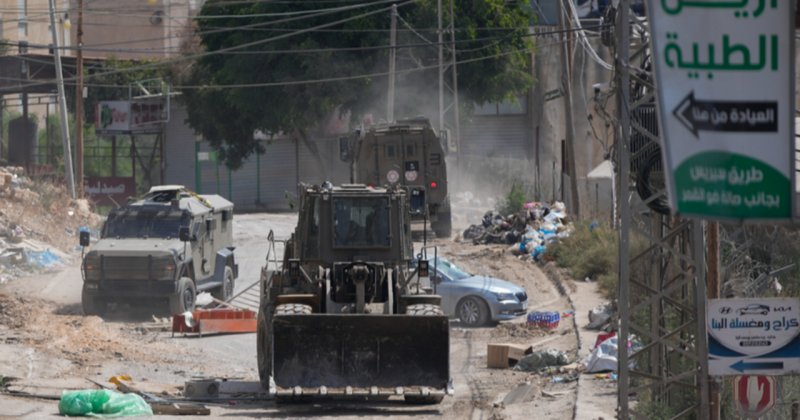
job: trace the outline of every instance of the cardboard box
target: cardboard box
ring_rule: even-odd
[[[532,346],[506,343],[490,343],[487,347],[487,367],[504,369],[513,366],[524,356],[532,353]]]

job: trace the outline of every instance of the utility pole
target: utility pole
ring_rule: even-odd
[[[394,121],[395,84],[396,45],[397,13],[397,6],[393,3],[391,13],[390,50],[389,66],[388,87],[387,121],[390,122]]]
[[[580,217],[580,207],[578,190],[577,173],[575,153],[575,135],[572,114],[572,91],[571,87],[572,79],[572,70],[570,54],[571,46],[571,36],[566,36],[567,28],[564,15],[567,13],[567,6],[563,3],[570,0],[560,0],[559,26],[564,33],[562,33],[561,58],[562,66],[564,70],[562,74],[562,85],[564,89],[565,120],[566,124],[565,136],[566,138],[566,149],[567,171],[570,178],[570,211],[576,218]],[[572,19],[568,16],[569,26],[570,30],[572,27]]]
[[[461,166],[462,162],[462,150],[460,138],[460,119],[459,100],[457,74],[457,53],[455,39],[455,25],[454,0],[450,0],[450,30],[451,40],[452,70],[453,100],[453,109],[455,133],[455,143],[457,147],[457,166]]]
[[[439,112],[438,135],[442,133],[445,127],[444,120],[444,72],[443,49],[442,17],[442,0],[437,0],[437,19],[438,49],[438,108]]]
[[[59,43],[55,15],[55,0],[49,0],[49,13],[51,32],[53,43],[53,51],[56,71],[60,117],[62,140],[64,154],[65,172],[69,192],[72,199],[76,198],[75,183],[72,162],[71,149],[68,125],[68,119],[64,89],[64,84]]]
[[[83,91],[84,87],[83,68],[82,40],[83,32],[83,0],[78,0],[77,40],[76,63],[76,73],[77,79],[75,103],[76,123],[76,162],[77,196],[81,199],[84,195],[84,135],[83,131],[84,121],[84,110]]]
[[[629,395],[630,373],[628,368],[629,364],[629,354],[627,346],[630,329],[629,319],[631,314],[630,307],[630,245],[628,235],[631,223],[631,209],[627,202],[619,200],[620,226],[618,262],[619,277],[618,284],[619,289],[618,294],[620,325],[618,336],[621,344],[618,353],[618,367],[619,372],[618,383],[617,419],[630,419],[628,399]],[[630,165],[630,135],[631,123],[628,108],[630,101],[630,90],[629,53],[630,39],[628,29],[630,0],[621,0],[619,4],[619,14],[617,18],[617,54],[615,66],[618,70],[617,77],[618,84],[617,111],[619,118],[619,126],[616,133],[616,145],[619,155],[619,168],[620,188],[618,192],[619,197],[626,197],[628,192]]]
[[[720,290],[720,250],[719,235],[720,231],[718,222],[707,222],[706,228],[707,272],[706,271],[707,299],[715,299],[719,298]],[[711,377],[708,377],[709,389],[709,420],[719,420],[721,413],[721,400],[719,387]]]

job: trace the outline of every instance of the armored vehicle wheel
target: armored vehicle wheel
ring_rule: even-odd
[[[438,316],[443,315],[443,312],[439,305],[425,304],[415,304],[407,306],[405,313],[409,315],[418,316]]]
[[[215,298],[222,301],[227,301],[233,296],[235,285],[233,275],[233,271],[230,266],[226,266],[223,277],[223,283],[220,287],[213,290],[211,294]]]
[[[283,304],[277,306],[275,313],[277,315],[285,315],[308,314],[312,314],[312,310],[311,306],[303,304]]]
[[[261,384],[264,389],[269,389],[269,381],[272,374],[272,349],[271,336],[268,331],[269,322],[262,307],[257,319],[257,353],[258,371]]]
[[[91,316],[101,316],[105,314],[107,310],[107,303],[101,298],[88,294],[85,289],[82,292],[82,307],[84,315]]]
[[[182,277],[179,281],[177,291],[174,295],[170,296],[169,300],[170,310],[171,314],[180,314],[189,311],[193,311],[195,307],[196,295],[196,289],[192,280],[187,277]]]
[[[425,396],[411,395],[405,395],[404,398],[406,404],[423,405],[427,405],[438,404],[442,402],[444,395]]]
[[[438,238],[443,239],[449,239],[452,234],[452,228],[451,213],[440,213],[438,222],[432,223],[431,227],[434,232]]]
[[[489,311],[488,307],[484,301],[476,297],[469,296],[462,299],[457,306],[456,313],[460,321],[467,326],[473,327],[483,325],[487,323],[489,316]]]

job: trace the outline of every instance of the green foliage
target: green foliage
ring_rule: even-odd
[[[557,242],[548,246],[547,251],[548,258],[555,260],[558,265],[568,269],[573,278],[581,280],[587,277],[598,281],[605,297],[613,301],[617,293],[617,277],[618,257],[617,232],[607,227],[598,226],[591,230],[587,223],[576,224],[574,231],[566,238],[562,238]]]
[[[497,204],[497,211],[504,215],[516,213],[522,210],[526,200],[526,196],[520,184],[516,182],[513,182],[509,191],[505,197]]]
[[[676,409],[667,404],[651,401],[643,401],[637,404],[637,412],[641,413],[641,416],[650,420],[668,420],[673,419],[676,414]]]
[[[147,80],[158,79],[166,80],[170,73],[170,68],[165,65],[158,65],[154,62],[143,60],[128,60],[111,57],[101,65],[84,67],[85,83],[92,86],[87,89],[88,94],[84,101],[84,114],[87,125],[95,121],[95,104],[101,101],[112,100],[128,100],[131,95],[130,86],[135,83]],[[67,84],[65,88],[65,97],[70,98],[75,98],[75,84]],[[75,100],[68,100],[67,104],[69,112],[74,114]],[[140,93],[134,89],[135,95]]]
[[[197,25],[201,50],[212,52],[252,43],[235,52],[205,55],[193,65],[190,72],[175,75],[182,84],[195,86],[236,85],[241,87],[185,89],[181,98],[187,107],[189,124],[209,141],[229,167],[235,169],[252,153],[265,151],[263,146],[252,138],[255,130],[270,133],[298,133],[302,136],[337,111],[354,119],[370,113],[380,120],[386,105],[387,77],[383,76],[350,78],[354,76],[386,73],[388,66],[389,12],[385,11],[345,22],[326,29],[287,36],[301,28],[309,28],[358,16],[366,12],[380,10],[383,5],[298,20],[262,16],[271,13],[283,13],[296,16],[298,12],[320,9],[320,2],[227,2],[223,0],[209,0],[203,5]],[[527,29],[532,15],[529,3],[498,0],[455,2],[459,67],[459,92],[465,103],[480,103],[514,97],[533,83],[528,70],[532,45]],[[403,69],[429,67],[436,63],[437,47],[424,45],[398,48],[396,91],[410,100],[397,102],[396,116],[416,116],[423,105],[434,103],[438,80],[437,70],[433,68],[407,73]],[[401,30],[404,21],[421,30],[426,38],[435,40],[436,0],[421,0],[398,8]],[[426,43],[409,31],[400,31],[398,45]],[[337,82],[285,84],[289,82],[341,78]],[[239,19],[210,17],[226,15],[260,15]],[[265,83],[278,83],[273,86],[251,86]],[[449,21],[449,11],[443,19]],[[314,50],[307,53],[297,50]]]

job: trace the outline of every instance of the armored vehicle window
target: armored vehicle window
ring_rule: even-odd
[[[120,238],[143,238],[147,237],[166,238],[177,238],[180,227],[189,217],[180,211],[140,211],[131,211],[115,212],[110,214],[103,229],[103,237]]]
[[[334,247],[390,247],[390,215],[387,198],[359,197],[334,198]]]
[[[393,145],[386,145],[385,148],[385,153],[386,157],[394,157],[396,153],[395,150],[395,146]]]
[[[414,144],[407,144],[406,147],[406,157],[412,157],[416,154],[415,153],[416,148]]]

